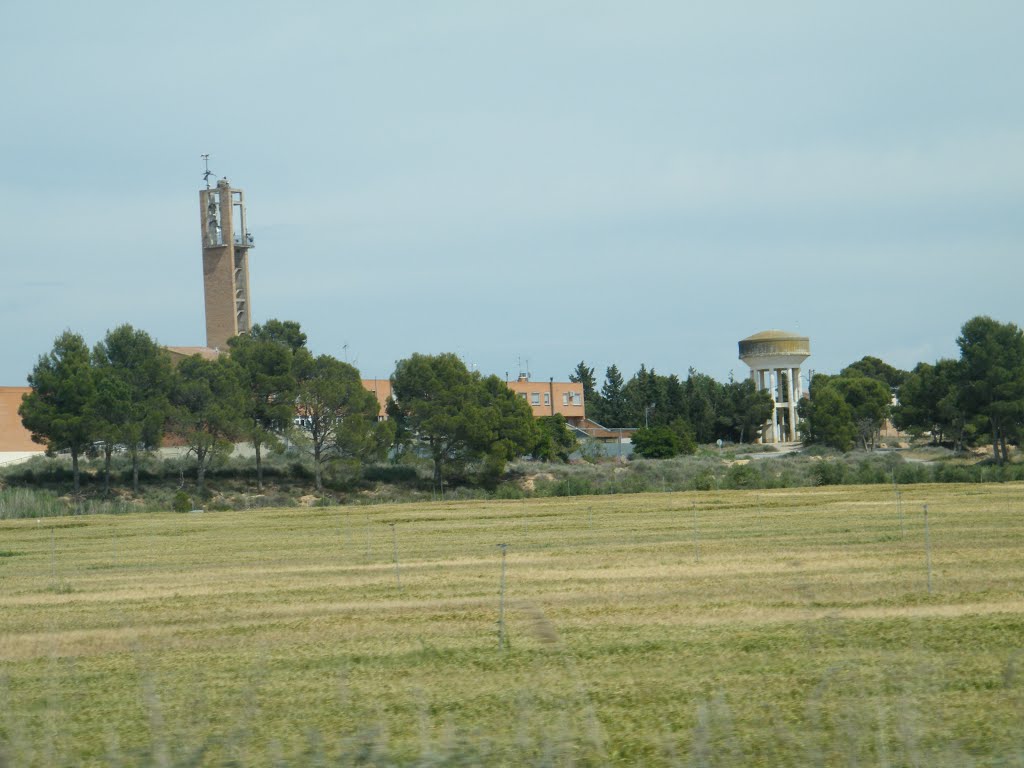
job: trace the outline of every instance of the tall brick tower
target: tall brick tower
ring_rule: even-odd
[[[206,342],[208,347],[226,350],[228,338],[249,332],[251,325],[249,286],[248,253],[253,246],[253,240],[247,228],[243,190],[232,188],[226,177],[218,181],[215,188],[209,187],[209,171],[207,171],[207,188],[200,191],[200,202],[206,325]]]

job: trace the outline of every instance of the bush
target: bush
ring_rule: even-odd
[[[717,478],[713,471],[709,469],[705,469],[694,478],[693,485],[694,489],[700,491],[708,491],[717,489],[718,485]]]
[[[761,488],[763,484],[761,474],[751,464],[735,464],[729,468],[725,478],[725,487],[733,489],[748,489]]]
[[[494,496],[495,499],[521,499],[526,498],[527,494],[525,490],[515,482],[507,482],[500,485],[495,489]]]
[[[172,510],[176,512],[189,512],[192,508],[192,503],[190,498],[184,490],[178,490],[173,497],[172,506]]]
[[[816,463],[813,472],[814,484],[818,486],[831,485],[840,485],[845,482],[847,474],[847,465],[843,462],[839,460],[824,460]]]
[[[852,482],[858,484],[880,484],[889,482],[891,475],[881,463],[867,459],[859,462],[853,474]]]

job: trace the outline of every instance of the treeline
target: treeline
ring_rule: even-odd
[[[570,375],[570,380],[583,384],[586,417],[608,428],[640,427],[633,437],[634,449],[641,457],[660,458],[695,452],[697,444],[709,444],[720,440],[740,443],[757,441],[764,426],[772,417],[772,401],[768,391],[758,391],[750,378],[722,383],[691,368],[684,382],[675,374],[664,376],[642,366],[626,383],[616,364],[607,367],[603,385],[597,390],[594,368],[581,361]]]
[[[527,454],[543,460],[566,460],[576,445],[561,416],[534,420],[529,406],[496,377],[470,372],[456,355],[415,355],[398,363],[390,382],[397,401],[388,404],[388,420],[383,419],[376,395],[363,387],[358,369],[329,355],[313,355],[297,322],[272,320],[230,340],[228,352],[210,360],[196,354],[172,366],[170,355],[145,332],[125,325],[112,330],[90,350],[81,336],[69,330],[57,338],[51,351],[41,357],[27,379],[31,389],[19,409],[24,425],[50,454],[63,450],[70,454],[75,493],[80,490],[79,458],[98,449],[104,457],[104,491],[109,492],[113,452],[127,452],[131,463],[133,492],[138,493],[140,459],[171,435],[195,462],[197,492],[203,493],[207,470],[230,453],[237,441],[251,442],[255,453],[257,486],[262,491],[264,452],[291,447],[311,458],[316,489],[322,491],[325,470],[354,473],[361,465],[412,450],[430,456],[437,485],[472,471],[484,484],[497,478],[510,458]]]
[[[879,429],[889,417],[896,428],[917,436],[929,434],[934,444],[947,444],[957,450],[990,442],[995,463],[1001,465],[1009,460],[1009,445],[1019,445],[1024,424],[1024,332],[1015,325],[980,316],[965,322],[957,339],[959,358],[918,363],[910,373],[895,368],[874,357],[866,357],[841,371],[838,376],[815,375],[810,381],[810,398],[799,405],[800,431],[804,442],[823,444],[845,451],[858,442],[866,449],[873,449]]]

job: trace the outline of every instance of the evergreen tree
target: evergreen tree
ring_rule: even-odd
[[[627,427],[627,404],[624,389],[623,377],[616,365],[612,365],[606,369],[605,381],[601,390],[603,425],[610,428]]]
[[[603,423],[604,415],[604,403],[596,387],[596,381],[593,367],[589,367],[581,360],[569,377],[570,382],[581,383],[583,387],[584,417],[597,423]]]
[[[379,404],[374,394],[363,387],[358,369],[327,354],[314,357],[305,350],[300,350],[295,356],[295,371],[297,383],[296,405],[303,428],[300,442],[313,458],[316,490],[323,491],[323,471],[329,463],[341,461],[357,466],[363,462],[383,458],[394,435],[394,425],[378,420]]]
[[[486,458],[485,473],[493,474],[509,457],[529,452],[537,440],[530,407],[495,376],[483,380],[477,372],[470,373],[457,355],[446,353],[437,355],[416,354],[398,362],[391,379],[395,403],[390,409],[398,418],[405,434],[424,445],[433,462],[433,481],[438,487],[456,471],[471,461]]]
[[[239,367],[241,381],[246,397],[246,421],[245,434],[254,448],[258,490],[263,491],[263,469],[262,458],[263,448],[280,449],[282,437],[291,427],[294,416],[297,382],[293,371],[293,345],[287,338],[264,332],[256,325],[253,334],[235,337],[229,340],[230,355]],[[294,349],[304,349],[301,345]],[[299,325],[293,324],[296,331]]]
[[[195,460],[197,472],[197,490],[200,495],[204,494],[206,472],[216,461],[227,457],[233,449],[235,441],[244,436],[246,424],[246,397],[241,381],[242,374],[237,364],[227,355],[212,361],[194,355],[178,363],[171,395],[173,425],[178,435],[184,439],[188,452]]]
[[[985,316],[978,316],[965,323],[957,340],[961,352],[958,401],[968,417],[980,417],[987,423],[992,442],[994,460],[998,465],[1008,461],[1008,443],[1018,441],[1024,416],[1024,332],[1013,323],[1001,323]]]
[[[531,451],[532,456],[537,460],[550,462],[555,461],[568,462],[570,454],[579,447],[578,440],[569,429],[563,414],[556,414],[536,419],[537,439]]]
[[[798,412],[800,416],[799,430],[804,443],[826,445],[845,452],[850,450],[856,435],[853,411],[839,390],[832,383],[834,378],[823,374],[817,374],[812,380],[808,399],[802,400],[798,405]]]
[[[25,395],[19,410],[25,428],[30,431],[34,440],[45,444],[50,455],[60,450],[69,450],[72,461],[74,492],[80,492],[79,458],[93,442],[94,428],[92,409],[96,391],[95,380],[88,349],[82,337],[70,331],[66,331],[55,340],[52,350],[40,358],[27,379],[32,391]]]
[[[851,375],[841,375],[830,380],[830,384],[835,388],[849,406],[855,430],[865,450],[874,450],[877,435],[890,413],[891,392],[884,380],[863,376],[855,373]]]
[[[92,410],[98,424],[97,436],[103,439],[105,459],[105,486],[109,490],[110,459],[115,444],[123,444],[131,460],[133,493],[139,492],[138,476],[140,461],[145,452],[159,446],[170,410],[169,399],[173,378],[169,355],[145,332],[126,324],[109,331],[103,340],[95,345],[92,355],[97,384],[97,396]]]
[[[918,435],[928,432],[934,445],[940,445],[947,437],[959,445],[963,437],[965,423],[962,410],[958,408],[956,403],[959,372],[957,360],[938,360],[934,365],[922,362],[914,368],[900,386],[898,392],[898,403],[893,410],[893,422],[897,429]]]

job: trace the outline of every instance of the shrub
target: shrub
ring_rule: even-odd
[[[891,476],[880,463],[867,459],[859,462],[853,474],[852,482],[859,484],[879,484],[888,482]]]
[[[178,490],[173,497],[172,506],[172,510],[176,512],[189,512],[192,508],[192,503],[190,498],[184,490]]]
[[[725,478],[725,487],[733,489],[750,489],[763,487],[762,476],[751,464],[735,464],[729,468]]]
[[[700,491],[706,491],[715,490],[718,486],[717,479],[713,471],[709,469],[705,469],[698,474],[694,479],[693,484],[694,489]]]
[[[932,482],[934,478],[933,470],[927,465],[920,463],[906,463],[895,469],[895,479],[898,484],[911,484]]]
[[[527,492],[515,482],[507,482],[500,485],[495,489],[494,498],[499,499],[521,499],[526,498]]]
[[[843,462],[839,460],[824,460],[817,463],[814,468],[813,473],[815,484],[819,486],[830,485],[840,485],[845,481],[847,474],[847,465]]]

